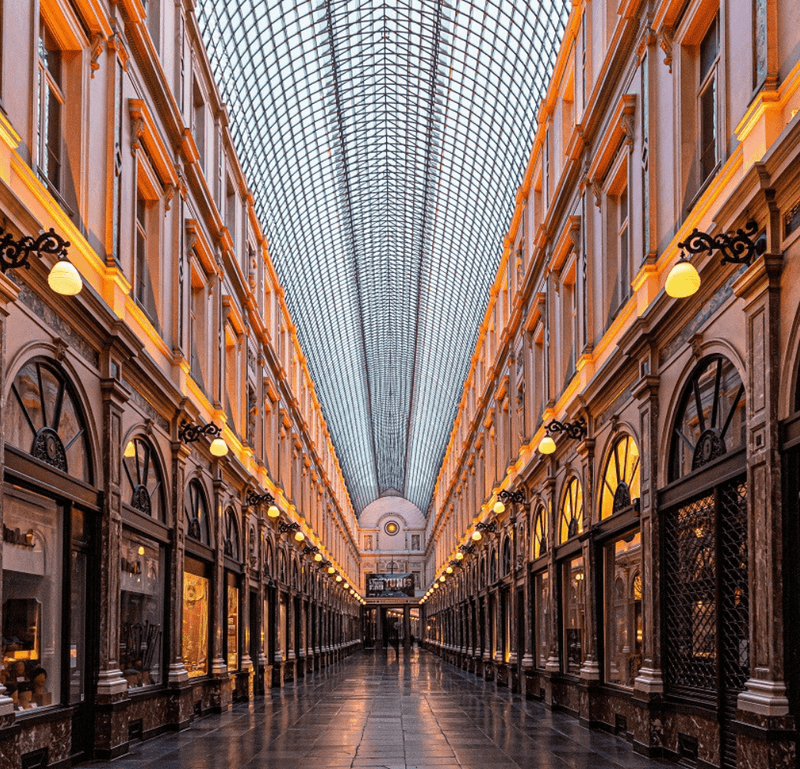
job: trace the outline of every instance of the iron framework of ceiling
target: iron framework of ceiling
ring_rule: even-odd
[[[231,131],[262,222],[356,512],[384,493],[398,491],[425,512],[429,504],[502,250],[502,243],[535,131],[537,109],[548,84],[569,9],[568,0],[464,2],[460,0],[381,2],[366,0],[198,0],[197,13],[215,76],[231,115]]]

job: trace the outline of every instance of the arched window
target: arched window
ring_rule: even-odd
[[[287,584],[286,560],[285,553],[281,549],[278,556],[279,566],[279,579],[282,583]]]
[[[744,446],[745,412],[745,388],[734,365],[722,355],[712,355],[699,362],[684,388],[679,404],[671,446],[669,472],[669,480],[674,481],[716,459]]]
[[[533,558],[536,559],[546,554],[548,550],[547,538],[548,530],[548,520],[547,511],[544,505],[539,505],[536,511],[533,527]]]
[[[640,498],[640,459],[638,447],[632,437],[628,435],[624,435],[616,441],[606,463],[603,479],[601,497],[601,521],[629,507],[635,499]]]
[[[237,562],[240,558],[240,542],[238,524],[235,511],[231,506],[225,509],[224,522],[224,539],[223,544],[225,557],[226,556]]]
[[[273,567],[274,559],[272,545],[265,537],[264,543],[263,554],[264,559],[263,564],[263,573],[266,578],[273,576]]]
[[[126,446],[123,455],[123,474],[127,484],[128,502],[135,509],[162,522],[165,520],[166,506],[164,500],[164,483],[159,461],[151,444],[146,438],[134,437]]]
[[[7,443],[31,454],[34,458],[87,483],[93,483],[92,468],[86,423],[75,390],[60,367],[54,362],[36,359],[25,364],[17,374],[11,386],[11,393],[8,399],[5,426]]]
[[[248,548],[249,564],[251,569],[256,569],[258,561],[256,528],[255,525],[251,524],[248,529]]]
[[[503,543],[502,558],[502,576],[508,575],[511,571],[511,543],[510,538],[506,537]]]
[[[489,583],[492,584],[497,580],[497,554],[496,550],[493,550],[490,556],[489,579]]]
[[[208,506],[204,490],[199,480],[193,479],[189,484],[184,498],[185,520],[187,528],[187,536],[205,545],[210,547],[209,517]]]
[[[582,488],[578,479],[574,476],[567,483],[562,500],[560,516],[559,545],[583,531],[583,507]]]

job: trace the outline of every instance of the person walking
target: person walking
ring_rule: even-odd
[[[399,623],[395,620],[389,625],[388,632],[388,642],[395,650],[396,657],[399,661],[399,645],[400,641],[399,634]]]

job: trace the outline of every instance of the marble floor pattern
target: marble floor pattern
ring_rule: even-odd
[[[188,730],[132,745],[128,754],[113,761],[92,761],[81,765],[95,769],[471,769],[643,769],[672,766],[669,762],[650,760],[636,754],[625,740],[601,731],[584,729],[569,715],[550,712],[539,703],[530,702],[445,663],[432,654],[414,649],[400,652],[399,662],[393,652],[363,652],[284,689],[275,689],[253,703],[235,704],[230,712],[196,720]]]

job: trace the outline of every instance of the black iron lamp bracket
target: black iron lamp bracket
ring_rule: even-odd
[[[300,530],[300,525],[295,522],[281,522],[279,525],[279,529],[282,534],[289,532],[295,532]]]
[[[317,546],[305,545],[302,551],[302,555],[308,555],[315,554],[319,552],[319,548]]]
[[[322,569],[326,569],[332,566],[332,562],[328,560],[324,560],[319,563],[319,567]]]
[[[275,498],[269,493],[260,494],[250,491],[247,497],[247,504],[253,506],[263,503],[271,506],[275,504]]]
[[[492,534],[497,532],[497,526],[496,522],[492,521],[490,522],[480,522],[476,525],[476,529],[479,531]]]
[[[34,255],[40,258],[46,255],[56,255],[59,260],[67,257],[67,249],[71,244],[50,228],[47,232],[43,232],[36,238],[26,235],[16,240],[10,232],[4,232],[0,238],[0,270],[4,273],[9,269],[23,267],[30,270],[30,257]]]
[[[469,543],[465,543],[459,546],[459,550],[463,553],[467,554],[471,554],[475,551],[475,546]]]
[[[201,425],[194,425],[184,420],[179,427],[178,435],[179,439],[188,444],[198,441],[205,435],[211,436],[213,438],[220,438],[222,428],[212,423]]]
[[[753,220],[749,220],[744,227],[732,232],[719,234],[713,237],[695,228],[685,240],[676,245],[690,255],[705,253],[712,253],[717,250],[722,253],[721,263],[744,264],[748,265],[758,256],[762,255],[766,250],[766,240],[753,240],[759,230],[758,224]]]
[[[454,568],[461,568],[462,566],[462,562],[457,559],[452,559],[449,563],[450,566]]]
[[[581,417],[569,422],[562,422],[557,420],[553,420],[545,427],[547,435],[551,436],[558,433],[563,432],[567,437],[578,440],[583,439],[587,433],[586,420]]]
[[[499,499],[505,502],[517,505],[525,505],[527,502],[524,491],[520,490],[515,491],[501,490],[497,495]]]

